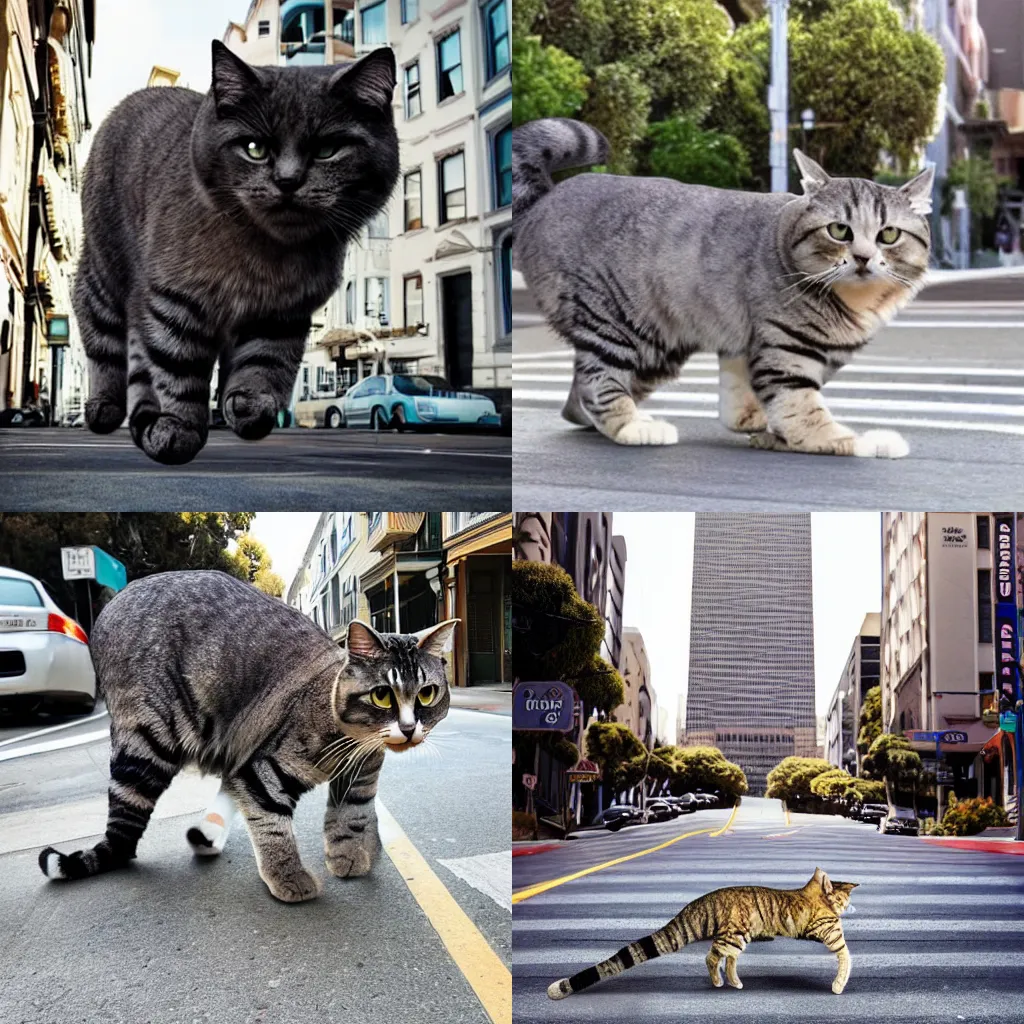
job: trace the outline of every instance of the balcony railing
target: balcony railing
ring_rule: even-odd
[[[368,545],[371,550],[377,551],[415,536],[423,524],[425,512],[380,512],[371,514],[368,532]]]

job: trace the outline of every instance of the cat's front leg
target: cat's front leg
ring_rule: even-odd
[[[255,853],[259,873],[274,897],[285,902],[299,902],[315,898],[321,892],[321,882],[302,863],[293,830],[293,813],[298,796],[309,788],[305,783],[295,778],[276,760],[268,756],[260,756],[250,761],[223,783],[226,794],[233,798],[246,820]]]
[[[85,404],[85,422],[91,431],[102,434],[110,433],[120,427],[126,416],[127,384],[127,333],[123,308],[103,279],[98,267],[91,258],[89,248],[85,245],[75,277],[73,302],[88,363],[89,396]]]
[[[135,443],[155,461],[175,465],[190,462],[207,442],[210,414],[210,378],[216,357],[215,334],[201,305],[195,300],[171,287],[151,284],[145,292],[134,298],[128,336],[128,410],[130,430]]]
[[[887,458],[901,458],[909,452],[908,445],[898,433],[886,430],[872,430],[860,435],[835,421],[819,393],[826,374],[826,356],[804,346],[793,345],[787,334],[773,328],[761,340],[760,346],[750,358],[751,385],[766,414],[769,432],[751,437],[753,447],[806,453]]]
[[[343,774],[331,781],[324,825],[324,842],[326,866],[336,877],[355,877],[366,875],[371,869],[381,850],[374,800],[377,791],[379,771],[383,761],[383,752],[371,756],[354,774]]]
[[[755,433],[767,430],[767,421],[764,411],[750,386],[748,365],[746,357],[728,358],[721,356],[719,360],[720,371],[719,388],[719,418],[723,425],[731,431],[745,433]]]
[[[222,354],[222,360],[229,360],[230,368],[226,375],[222,397],[222,406],[226,422],[238,436],[248,440],[264,438],[276,424],[279,411],[288,406],[311,324],[311,317],[303,312],[251,319],[238,326],[231,351]]]

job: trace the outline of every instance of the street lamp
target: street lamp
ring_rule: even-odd
[[[771,179],[771,192],[788,193],[788,0],[770,0],[771,8],[771,76],[768,92],[768,103],[771,120],[770,155]]]
[[[805,108],[801,114],[801,122],[803,133],[803,149],[806,153],[807,147],[807,133],[813,130],[815,126],[815,113],[813,109],[809,108]]]
[[[838,690],[838,746],[840,761],[839,767],[844,769],[843,742],[843,700],[848,695],[846,691]],[[808,110],[803,113],[808,113]]]

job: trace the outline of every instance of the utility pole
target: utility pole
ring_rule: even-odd
[[[324,0],[325,20],[325,64],[330,65],[334,64],[334,13],[333,6],[334,0]]]
[[[770,155],[771,177],[771,191],[775,193],[789,192],[788,181],[788,0],[771,0],[771,78],[768,93],[768,103],[771,120]]]

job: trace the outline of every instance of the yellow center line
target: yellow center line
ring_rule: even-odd
[[[470,985],[493,1024],[512,1024],[512,984],[511,973],[409,839],[397,821],[378,799],[376,804],[381,838],[385,851],[405,881],[412,894],[442,941],[447,951]]]
[[[783,804],[785,816],[785,823],[788,828],[791,824],[790,813],[788,808],[788,804],[784,800]]]
[[[740,805],[741,800],[737,800],[735,804],[732,812],[726,824],[721,829],[711,833],[711,837],[717,837],[723,835],[732,825],[737,815]]]

